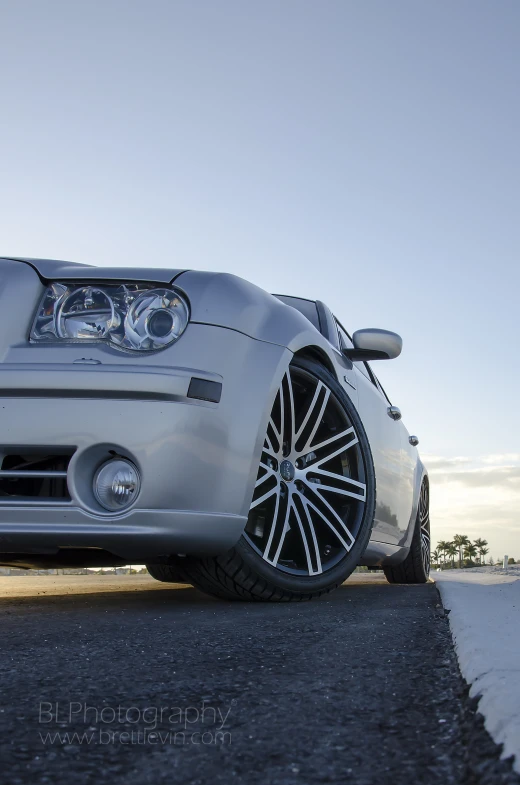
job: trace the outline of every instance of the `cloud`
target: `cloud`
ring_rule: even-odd
[[[444,539],[451,540],[456,532],[466,534],[472,539],[483,537],[488,540],[491,553],[495,558],[506,552],[520,559],[520,455],[515,453],[484,455],[474,459],[458,457],[428,456],[423,459],[429,471],[431,488],[431,513],[433,541]]]
[[[460,507],[454,506],[448,510],[438,510],[435,516],[437,520],[449,521],[460,528],[459,522],[471,522],[471,525],[488,525],[492,527],[506,527],[510,526],[520,534],[520,521],[514,508],[508,507],[497,507],[494,503],[487,506],[468,506]]]
[[[471,459],[464,457],[451,457],[449,458],[441,456],[430,455],[426,454],[421,456],[423,461],[429,472],[434,472],[448,468],[458,466],[458,465],[471,463]]]
[[[520,453],[506,453],[502,454],[492,454],[484,456],[481,456],[480,461],[486,464],[504,465],[509,465],[520,464]]]
[[[431,483],[457,483],[474,488],[494,487],[520,491],[520,453],[508,453],[506,454],[493,454],[481,456],[475,460],[465,457],[449,457],[430,455],[424,456],[424,462],[431,477]]]
[[[466,471],[444,472],[434,472],[434,482],[453,483],[459,483],[473,488],[486,487],[505,488],[520,492],[520,466],[500,466],[487,469],[476,468]]]

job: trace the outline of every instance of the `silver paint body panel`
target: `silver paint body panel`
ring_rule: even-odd
[[[10,503],[0,496],[0,562],[9,560],[9,553],[49,553],[65,548],[103,548],[128,562],[141,563],[173,553],[214,553],[228,549],[239,539],[245,525],[270,410],[283,375],[294,353],[311,347],[327,360],[362,417],[373,453],[377,487],[377,512],[371,539],[362,564],[396,563],[406,557],[412,536],[420,486],[425,470],[402,422],[387,417],[388,402],[379,389],[341,354],[337,339],[327,340],[300,312],[247,281],[228,274],[144,268],[100,268],[55,261],[0,259],[0,458],[6,454],[66,445],[75,449],[68,470],[69,504]],[[190,324],[178,342],[159,352],[143,354],[94,343],[30,345],[28,337],[38,303],[48,281],[143,281],[172,283],[187,295],[191,310]],[[141,493],[131,510],[114,516],[99,508],[90,489],[93,472],[111,449],[133,460],[142,473]],[[219,404],[187,398],[192,376],[223,384]],[[82,358],[96,364],[77,364]]]

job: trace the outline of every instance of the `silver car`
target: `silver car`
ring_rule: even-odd
[[[367,361],[395,358],[401,351],[401,338],[385,330],[363,329],[350,336],[323,302],[268,293],[237,276],[196,271],[143,268],[102,268],[51,260],[1,258],[0,263],[1,362],[0,367],[0,564],[27,567],[101,566],[144,563],[157,580],[190,583],[211,594],[228,599],[283,601],[309,599],[338,587],[358,565],[383,568],[390,582],[419,583],[428,580],[430,547],[428,476],[416,450],[417,438],[410,435]]]

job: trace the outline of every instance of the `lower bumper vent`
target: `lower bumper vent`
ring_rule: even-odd
[[[74,450],[66,453],[52,454],[5,454],[1,462],[0,477],[0,504],[25,503],[56,503],[71,502],[67,484],[67,469]]]

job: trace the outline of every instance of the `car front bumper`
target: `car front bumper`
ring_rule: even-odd
[[[90,347],[30,348],[0,365],[0,455],[51,454],[64,448],[73,453],[66,473],[70,500],[0,498],[0,563],[50,563],[58,551],[62,562],[72,551],[105,551],[126,563],[153,561],[174,553],[213,553],[225,551],[237,542],[245,525],[270,408],[281,376],[291,356],[286,348],[252,339],[224,328],[193,324],[169,354],[176,364],[166,364],[164,354],[138,362],[132,357]],[[92,483],[97,467],[115,453],[134,462],[142,476],[139,496],[131,509],[115,515],[102,509],[93,496]],[[192,379],[201,379],[222,386],[219,402],[188,397]]]

